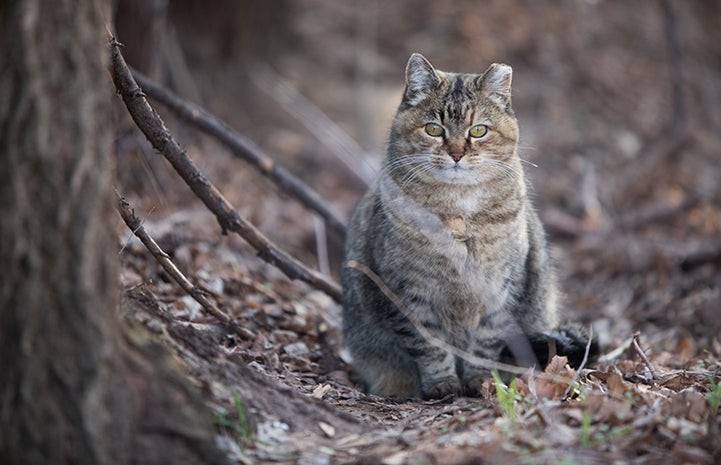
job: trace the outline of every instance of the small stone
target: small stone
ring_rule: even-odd
[[[299,341],[286,345],[283,349],[288,356],[295,358],[302,356],[311,353],[307,346],[303,341]]]

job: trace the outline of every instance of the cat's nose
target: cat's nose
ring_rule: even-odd
[[[457,163],[464,157],[464,153],[462,152],[450,152],[450,157]]]

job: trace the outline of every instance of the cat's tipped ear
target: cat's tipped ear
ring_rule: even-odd
[[[511,97],[512,68],[505,64],[493,63],[478,80],[479,87],[493,99],[503,106],[510,105]]]
[[[427,98],[430,94],[438,85],[440,80],[435,70],[428,60],[419,53],[413,53],[410,57],[406,69],[406,87],[404,95],[404,99],[410,106],[414,106]]]

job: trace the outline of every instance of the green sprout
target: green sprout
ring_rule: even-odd
[[[247,445],[253,442],[254,436],[252,425],[246,414],[246,410],[244,406],[241,397],[236,393],[232,393],[233,404],[235,408],[236,419],[229,419],[224,409],[220,409],[216,414],[216,424],[229,429],[236,433],[238,436],[238,445],[242,448],[243,445]]]
[[[581,421],[581,436],[580,441],[582,446],[587,447],[591,447],[591,437],[590,430],[592,415],[589,410],[584,410]]]
[[[495,384],[496,392],[502,415],[510,419],[513,424],[515,424],[517,420],[515,405],[519,398],[516,388],[516,379],[514,378],[509,385],[504,384],[497,370],[493,370],[492,374]]]
[[[581,433],[580,442],[583,447],[592,448],[604,443],[615,438],[627,435],[633,431],[633,426],[629,425],[615,426],[613,427],[606,423],[602,423],[597,426],[595,434],[591,434],[592,415],[589,410],[584,410],[581,420]]]
[[[721,381],[717,382],[712,376],[710,379],[710,385],[711,389],[706,395],[707,402],[708,402],[711,409],[712,414],[717,416],[721,402]]]

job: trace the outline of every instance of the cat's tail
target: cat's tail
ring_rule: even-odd
[[[579,368],[583,364],[596,360],[600,352],[600,348],[597,340],[591,338],[589,331],[584,327],[575,323],[565,323],[548,332],[538,332],[525,335],[538,361],[540,367],[545,367],[555,354],[567,357],[569,365],[574,368]],[[501,359],[513,359],[513,353],[509,347],[505,347],[501,355]]]

